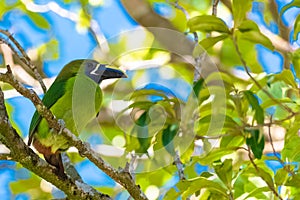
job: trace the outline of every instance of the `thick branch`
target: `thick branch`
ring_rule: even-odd
[[[175,35],[175,34],[171,36],[166,34],[161,34],[157,29],[153,29],[153,27],[158,28],[162,28],[166,30],[173,31],[178,31],[172,24],[169,20],[166,19],[155,13],[147,1],[143,0],[122,0],[121,2],[128,13],[134,20],[142,26],[148,29],[155,37],[159,42],[161,44],[171,52],[183,56],[187,55],[191,55],[194,48],[194,45],[192,41],[188,40],[184,34],[179,35]],[[172,38],[176,36],[179,38]]]
[[[127,190],[134,199],[148,199],[143,193],[137,184],[136,186],[134,181],[129,173],[122,170],[116,171],[111,165],[107,163],[95,152],[89,147],[89,145],[83,142],[79,139],[66,128],[62,127],[62,126],[51,112],[45,107],[40,99],[34,91],[28,89],[21,85],[18,81],[14,79],[9,66],[7,66],[8,70],[7,73],[3,74],[0,73],[0,80],[4,82],[8,83],[14,87],[20,94],[27,98],[31,100],[37,109],[37,110],[42,117],[46,119],[50,127],[64,135],[69,141],[71,145],[75,146],[81,154],[81,155],[85,156],[103,171]]]
[[[64,180],[60,179],[54,172],[54,168],[44,161],[27,146],[19,135],[16,131],[11,125],[9,121],[6,109],[4,102],[4,94],[0,88],[0,137],[2,142],[8,147],[9,147],[11,152],[10,155],[13,160],[18,162],[28,169],[44,179],[49,182],[50,182],[63,191],[64,191],[67,196],[72,199],[110,199],[110,197],[106,195],[100,193],[91,187],[81,182],[75,181],[75,183],[72,179],[68,178]]]

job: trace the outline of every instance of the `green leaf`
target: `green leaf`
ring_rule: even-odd
[[[271,174],[267,171],[260,167],[257,167],[258,173],[257,171],[258,176],[260,176],[267,184],[270,188],[275,189],[273,179]]]
[[[129,105],[128,108],[128,109],[131,108],[139,108],[143,110],[149,110],[151,106],[152,106],[156,103],[148,101],[147,101],[139,101],[135,102]]]
[[[162,91],[151,89],[138,89],[140,90],[135,90],[132,94],[131,93],[129,98],[131,101],[134,97],[135,98],[143,96],[148,96],[146,95],[150,96],[151,95],[156,96],[160,96],[166,99],[168,99],[168,98]]]
[[[242,145],[245,141],[243,136],[241,135],[237,135],[231,134],[233,135],[227,135],[223,137],[222,138],[220,143],[220,147],[223,148],[230,147],[234,147]]]
[[[294,68],[297,78],[300,78],[300,49],[297,49],[294,53],[293,51],[292,57],[292,61]]]
[[[201,78],[196,82],[194,82],[193,86],[193,90],[196,96],[198,96],[202,87],[203,87],[204,80],[205,79]]]
[[[300,7],[300,0],[293,0],[293,1],[283,7],[280,12],[280,14],[281,16],[284,12],[292,7]]]
[[[250,90],[246,90],[248,91],[244,91],[244,94],[246,98],[252,107],[252,108],[255,112],[254,118],[255,118],[258,124],[263,124],[264,122],[264,112],[257,99],[254,95]]]
[[[262,193],[262,192],[258,190],[257,183],[261,184],[260,185],[264,184],[264,181],[258,179],[254,180],[251,178],[257,177],[257,171],[253,168],[250,167],[250,170],[246,168],[246,169],[241,171],[241,173],[239,173],[234,183],[234,188],[233,186],[234,192],[234,197],[237,197],[234,199],[245,199],[246,195],[244,194],[248,194],[254,197],[255,196],[256,198],[254,199],[267,199],[267,196]],[[271,190],[267,187],[265,187],[265,189],[268,188],[267,192]]]
[[[44,29],[48,29],[50,28],[50,24],[49,23],[41,14],[28,11],[27,10],[27,14],[30,19],[40,28]]]
[[[148,112],[144,112],[136,121],[136,125],[134,127],[132,131],[132,136],[135,132],[139,143],[139,146],[135,149],[136,153],[147,153],[147,151],[151,144],[151,141],[152,137],[150,137],[149,132],[149,127],[147,126],[150,122],[149,115],[148,117]]]
[[[215,149],[211,150],[208,154],[202,157],[197,158],[196,160],[198,159],[200,164],[203,165],[209,165],[213,163],[215,161],[219,160],[224,156],[236,152],[237,148],[238,147],[230,147],[228,148],[223,148]]]
[[[12,3],[11,1],[8,5],[8,3],[2,3],[0,7],[0,18],[2,21],[3,17],[4,14],[9,12],[10,10],[18,8],[22,8],[22,3],[20,1],[16,1]]]
[[[41,188],[41,179],[37,176],[31,176],[30,178],[26,179],[19,180],[10,183],[10,188],[12,192],[12,194],[16,195],[22,193],[26,193],[30,195],[31,199],[52,199],[51,191],[46,192],[46,191]]]
[[[168,191],[164,197],[165,200],[173,200],[179,197],[179,195],[183,199],[185,199],[190,196],[194,194],[198,191],[204,188],[217,193],[223,197],[227,197],[227,193],[226,189],[219,184],[211,180],[209,180],[203,177],[197,177],[197,178],[189,180],[183,180],[176,184],[176,188],[177,187],[179,191],[178,192],[174,189],[173,188]]]
[[[163,131],[162,137],[162,141],[163,145],[168,152],[172,155],[176,154],[175,153],[175,149],[173,141],[174,138],[178,132],[179,128],[178,124],[169,124]]]
[[[199,43],[204,49],[208,50],[207,49],[213,46],[220,41],[221,41],[228,37],[228,34],[223,34],[221,35],[216,37],[212,37],[206,38],[199,42],[201,43]]]
[[[269,38],[262,34],[259,29],[256,23],[250,20],[244,20],[238,28],[241,34],[239,35],[239,39],[247,40],[256,44],[261,44],[266,47],[273,51],[274,49],[274,47],[272,43]]]
[[[258,130],[249,130],[246,132],[250,133],[246,139],[246,143],[251,149],[255,157],[256,158],[261,159],[262,156],[265,143],[264,139],[264,135],[259,133],[261,132]]]
[[[262,192],[268,192],[270,191],[269,187],[265,186],[267,187],[262,187],[256,188],[251,192],[248,194],[246,198],[243,199],[250,199],[252,197],[256,199],[260,199],[262,194],[264,193]]]
[[[289,179],[285,185],[288,186],[290,186],[299,188],[300,186],[300,174],[296,173],[298,174],[292,175],[294,176],[289,177]]]
[[[285,69],[280,73],[275,75],[274,76],[274,81],[282,81],[289,85],[290,85],[294,88],[298,88],[298,87],[295,81],[295,78],[291,70]]]
[[[43,60],[53,60],[58,59],[59,55],[59,44],[57,40],[55,39],[51,39],[50,41],[46,43],[41,45],[38,49],[38,53],[41,57],[42,55]]]
[[[237,27],[243,22],[246,17],[247,12],[251,9],[252,3],[252,1],[250,0],[233,0],[232,6],[234,22],[234,26]]]
[[[244,21],[238,26],[238,30],[241,32],[255,31],[259,31],[259,27],[258,26],[254,21],[250,20],[246,20]]]
[[[288,140],[285,141],[284,147],[282,151],[282,159],[284,160],[288,160],[290,162],[300,162],[300,148],[296,148],[299,146],[300,142],[300,137],[297,135],[293,135],[295,136],[291,136]]]
[[[298,33],[300,32],[300,15],[298,15],[294,23],[294,27],[293,40],[297,40]]]
[[[232,159],[226,159],[225,161],[220,164],[216,165],[214,168],[215,171],[218,176],[222,181],[228,188],[231,188],[232,178],[233,172],[232,163]]]
[[[278,105],[276,101],[275,103],[273,99],[268,99],[266,100],[261,103],[261,107],[264,109],[265,109],[272,106],[276,106]],[[280,99],[277,99],[277,101],[284,104],[285,103],[293,103],[291,99],[289,98],[284,98]]]
[[[278,169],[276,173],[274,178],[275,182],[276,185],[279,186],[284,184],[287,180],[289,176],[289,174],[286,169],[282,168],[280,169]]]
[[[201,16],[197,16],[190,19],[187,24],[190,30],[190,32],[200,31],[205,32],[210,32],[215,31],[219,32],[230,33],[230,31],[227,26],[223,20],[215,16],[209,15],[203,15]]]
[[[85,9],[80,9],[78,12],[78,16],[79,16],[77,24],[77,26],[83,29],[87,29],[89,26],[90,28],[91,18],[84,10]]]

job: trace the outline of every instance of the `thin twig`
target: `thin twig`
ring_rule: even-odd
[[[194,82],[197,82],[201,77],[201,62],[203,58],[202,55],[204,54],[200,55],[199,55],[194,58],[195,62],[194,78]],[[179,6],[178,0],[177,0],[173,3],[169,3],[172,5],[177,9],[178,9],[183,12],[185,16],[187,21],[190,19],[190,16],[186,9],[184,9],[180,4]],[[194,38],[195,45],[194,49],[195,48],[200,45],[198,44],[199,40],[198,36],[196,32],[191,33],[193,34]]]
[[[175,151],[174,159],[174,163],[176,166],[178,173],[179,178],[180,180],[184,180],[186,179],[184,174],[184,170],[183,163],[181,162],[178,150]]]
[[[13,37],[11,33],[2,29],[0,29],[0,33],[8,37],[9,40],[14,44],[17,49],[17,50],[7,41],[3,39],[1,39],[1,41],[9,46],[10,48],[14,53],[16,55],[20,58],[21,62],[22,62],[30,68],[33,72],[35,77],[38,81],[42,88],[44,92],[44,93],[48,90],[43,82],[42,77],[39,73],[35,65],[32,64],[31,60],[25,51],[17,40]],[[21,55],[18,54],[20,53]]]
[[[60,6],[57,2],[53,1],[48,2],[44,4],[36,4],[35,2],[28,0],[22,0],[22,1],[26,6],[27,10],[37,13],[46,13],[51,11],[52,12],[63,18],[65,18],[74,22],[77,23],[81,20],[78,14],[74,12],[68,10]],[[90,32],[99,46],[102,52],[105,54],[109,52],[109,46],[103,33],[102,32],[101,28],[97,21],[91,18],[89,27],[87,27]],[[89,12],[88,14],[87,9],[82,6],[84,14],[88,17],[89,17]]]
[[[253,165],[255,169],[258,174],[258,175],[261,179],[265,181],[265,182],[269,188],[278,199],[283,200],[281,196],[280,196],[272,184],[271,186],[268,181],[265,180],[263,176],[260,176],[260,169],[256,164],[253,159],[253,158],[251,154],[251,150],[249,146],[248,147],[247,152],[248,150],[248,156],[252,165]]]
[[[220,0],[213,0],[212,13],[212,15],[217,16],[217,8],[219,1]]]
[[[270,142],[273,152],[273,153],[276,158],[280,163],[285,170],[291,175],[293,176],[295,175],[294,171],[293,171],[288,167],[286,166],[284,162],[277,154],[274,146],[273,141],[271,134],[271,128],[272,120],[272,116],[271,114],[270,123],[268,127],[268,133]]]
[[[242,64],[245,71],[250,78],[260,90],[261,90],[273,101],[284,109],[290,113],[294,114],[292,115],[296,115],[296,114],[292,109],[287,106],[283,104],[279,101],[270,93],[263,87],[260,84],[251,74],[247,66],[246,62],[243,57],[239,49],[236,39],[236,37],[233,37],[233,41],[235,48],[236,51]]]
[[[179,6],[178,0],[177,0],[173,3],[170,3],[174,5],[174,7],[180,10],[184,13],[187,20],[191,19],[190,18],[189,14],[180,4]]]
[[[275,0],[269,0],[268,3],[270,12],[273,19],[277,25],[279,29],[279,34],[285,41],[289,41],[290,39],[290,28],[286,26],[285,25],[282,20],[282,19],[278,10],[278,5]],[[288,52],[279,52],[282,54],[284,62],[283,65],[285,69],[290,69],[290,57]]]

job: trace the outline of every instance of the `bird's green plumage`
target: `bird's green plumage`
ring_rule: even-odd
[[[77,60],[70,63],[64,67],[43,98],[42,101],[47,108],[51,110],[51,111],[57,119],[62,119],[69,130],[76,135],[78,135],[90,120],[99,112],[102,98],[101,90],[99,84],[103,79],[112,78],[120,78],[125,76],[121,71],[113,69],[107,68],[95,61],[91,60]],[[36,111],[31,122],[29,132],[29,145],[33,140],[33,144],[40,153],[44,154],[44,156],[49,163],[57,167],[60,175],[63,173],[63,168],[59,152],[68,149],[70,146],[68,142],[61,134],[54,132],[49,126],[46,120]]]
[[[66,80],[61,80],[63,81],[58,81],[53,83],[53,84],[45,95],[42,101],[44,105],[48,108],[50,108],[58,99],[62,97],[65,91]],[[36,129],[40,122],[41,122],[42,118],[38,112],[36,111],[33,116],[32,119],[29,130],[29,137],[30,139],[29,144],[31,144],[31,140]]]
[[[53,89],[51,87],[43,99],[45,99],[47,104],[46,106],[50,109],[57,119],[62,119],[69,130],[76,135],[78,135],[84,127],[99,111],[102,98],[101,91],[97,83],[92,80],[84,75],[79,75],[71,78],[63,84],[60,82],[53,84]],[[40,143],[46,146],[51,146],[51,150],[54,154],[58,150],[65,150],[69,148],[68,140],[67,142],[62,135],[55,133],[50,129],[47,122],[40,115],[36,115],[33,119],[33,123],[30,134],[36,133],[35,134],[36,139],[38,139]],[[93,100],[95,101],[87,101],[87,99]],[[51,99],[47,99],[51,97]]]

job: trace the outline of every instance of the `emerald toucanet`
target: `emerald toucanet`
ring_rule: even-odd
[[[127,76],[121,71],[116,69],[105,67],[108,65],[101,64],[96,61],[87,59],[83,59],[79,60],[74,60],[66,65],[59,74],[49,89],[45,94],[42,101],[47,108],[49,108],[57,119],[62,119],[66,128],[76,135],[78,135],[87,124],[89,122],[96,116],[99,111],[102,98],[102,93],[99,85],[102,80],[112,78],[121,78]],[[37,151],[44,155],[45,160],[50,164],[56,167],[58,175],[65,177],[63,164],[61,158],[61,151],[67,150],[70,146],[69,142],[60,134],[51,129],[45,119],[36,111],[35,111],[30,125],[28,145],[33,144]]]

